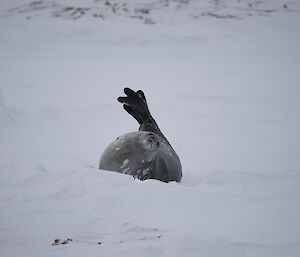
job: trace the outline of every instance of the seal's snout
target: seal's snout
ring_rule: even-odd
[[[150,152],[156,151],[159,147],[160,145],[159,138],[156,134],[152,133],[143,133],[140,138],[139,142],[142,149],[146,151],[152,151]]]

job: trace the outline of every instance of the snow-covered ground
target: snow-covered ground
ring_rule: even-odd
[[[0,9],[0,257],[89,256],[154,256],[255,257],[300,256],[300,32],[300,1],[209,1],[185,0],[101,1],[67,0],[55,1],[1,0]],[[181,183],[164,183],[152,180],[138,181],[129,176],[97,169],[99,158],[105,147],[118,136],[138,128],[136,121],[126,113],[116,100],[125,86],[143,90],[148,100],[152,114],[180,157],[183,165],[183,179]],[[52,247],[54,239],[74,239],[67,244]]]

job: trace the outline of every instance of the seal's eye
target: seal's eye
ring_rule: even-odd
[[[159,138],[156,134],[152,133],[143,133],[140,138],[140,145],[143,150],[148,151],[156,151],[159,147],[160,143],[159,142]]]

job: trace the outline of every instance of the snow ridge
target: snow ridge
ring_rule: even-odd
[[[76,20],[86,17],[92,17],[101,20],[124,18],[138,20],[145,24],[168,23],[168,22],[175,23],[179,21],[191,22],[195,22],[200,19],[210,18],[223,19],[243,19],[254,16],[267,16],[279,12],[283,12],[300,11],[300,6],[299,1],[288,1],[284,0],[268,1],[259,1],[251,0],[247,1],[231,0],[202,1],[194,0],[161,0],[139,1],[109,0],[70,1],[66,0],[58,1],[48,0],[42,1],[35,1],[11,8],[7,10],[6,15],[22,15],[29,19],[44,15],[52,17],[72,20]]]

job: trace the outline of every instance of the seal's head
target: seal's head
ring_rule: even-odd
[[[146,175],[150,175],[151,171],[152,161],[156,158],[156,154],[160,147],[161,143],[161,138],[153,132],[138,131],[136,132],[131,132],[119,137],[108,146],[103,153],[100,159],[99,169],[114,171],[129,174],[140,178],[141,173],[146,179]]]

